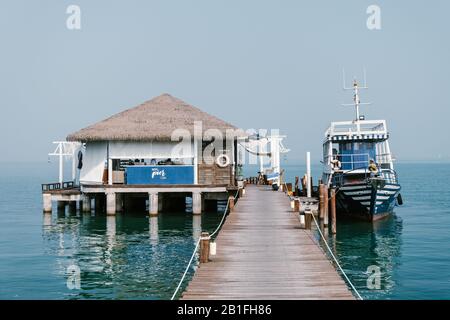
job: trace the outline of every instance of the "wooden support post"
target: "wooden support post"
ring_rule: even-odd
[[[200,244],[200,263],[205,263],[209,262],[210,241],[209,233],[207,232],[203,232],[201,233]]]
[[[154,216],[158,215],[158,193],[156,192],[150,192],[149,195],[149,214],[150,216]]]
[[[312,212],[309,208],[308,210],[305,210],[305,229],[310,230],[311,230],[311,223],[313,218],[312,216]]]
[[[115,215],[116,213],[116,193],[112,192],[108,192],[106,195],[106,211],[107,215]]]
[[[302,195],[306,196],[307,194],[306,187],[307,183],[306,182],[306,177],[308,176],[304,175],[301,182],[302,182]]]
[[[43,196],[43,211],[46,213],[51,213],[52,211],[52,203],[51,194],[47,193],[44,193]]]
[[[319,219],[323,219],[324,218],[325,200],[325,186],[322,184],[320,184],[319,187]]]
[[[332,234],[336,234],[336,191],[333,187],[331,190],[330,201],[330,211],[332,227],[331,228],[331,232]]]
[[[325,184],[324,186],[324,227],[327,228],[329,223],[329,207],[328,203],[329,199],[328,194],[328,188]]]
[[[229,196],[228,200],[229,204],[229,212],[233,212],[234,211],[234,207],[235,203],[234,200],[234,196]]]
[[[298,199],[294,199],[294,210],[292,211],[297,212],[301,211],[300,210],[300,200]]]

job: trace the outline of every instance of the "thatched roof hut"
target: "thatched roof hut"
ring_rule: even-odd
[[[67,136],[67,141],[79,141],[83,142],[96,141],[169,141],[174,130],[177,129],[187,129],[193,136],[194,132],[194,122],[201,121],[203,133],[209,129],[219,129],[225,138],[226,130],[238,130],[234,126],[191,105],[183,101],[168,94],[162,94],[136,107],[126,110],[97,123],[80,130]],[[245,135],[241,131],[240,136]]]

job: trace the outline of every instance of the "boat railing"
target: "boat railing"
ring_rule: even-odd
[[[382,176],[385,180],[387,183],[396,184],[398,183],[398,176],[395,170],[391,169],[383,169],[380,171]]]
[[[335,155],[325,157],[325,163],[330,163],[331,160],[338,158],[341,163],[343,170],[352,170],[356,169],[363,168],[369,164],[370,156],[369,154],[333,154]],[[390,153],[384,153],[382,154],[377,154],[375,157],[375,161],[378,165],[385,164],[389,164],[392,162],[388,160],[392,157]],[[361,156],[365,156],[363,160],[360,160]],[[346,168],[344,168],[343,164],[346,164]],[[348,157],[350,157],[350,161],[348,161]],[[363,166],[360,165],[363,164]]]
[[[384,153],[380,154],[377,154],[376,157],[376,163],[379,164],[391,163],[392,155],[391,153]]]
[[[345,178],[349,175],[357,173],[359,174],[363,174],[363,180],[366,181],[371,177],[372,177],[372,173],[367,169],[369,168],[364,168],[363,172],[362,169],[357,169],[349,170],[340,175],[337,175],[333,176],[333,183],[336,185],[343,185],[344,181],[344,177]],[[393,184],[397,184],[398,182],[398,177],[396,171],[392,169],[380,169],[379,167],[378,172],[375,176],[380,177],[384,179],[386,183]]]
[[[363,172],[361,172],[362,169],[360,168],[358,169],[348,170],[342,174],[333,176],[333,184],[337,185],[341,185],[340,186],[344,184],[344,178],[350,174],[355,174],[355,171],[359,171],[356,173],[360,174],[362,174],[364,175],[364,179],[362,180],[366,181],[370,176],[370,174],[367,168],[366,169],[365,167]]]
[[[363,121],[357,121],[359,122],[352,121],[332,122],[330,127],[325,131],[325,136],[330,136],[348,134],[348,135],[357,134],[387,134],[386,124],[385,120],[365,120]]]

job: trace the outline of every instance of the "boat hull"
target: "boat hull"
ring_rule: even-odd
[[[369,183],[362,183],[358,184],[344,185],[337,189],[336,202],[337,214],[341,216],[346,216],[368,221],[373,221],[381,219],[392,213],[397,202],[397,197],[401,189],[400,184],[387,183],[382,186]]]

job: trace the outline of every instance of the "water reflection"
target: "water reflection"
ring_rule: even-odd
[[[116,231],[116,217],[114,216],[107,216],[106,219],[106,242],[105,255],[104,253],[105,259],[105,268],[104,272],[107,273],[112,274],[113,272],[113,251],[115,243]]]
[[[201,215],[193,215],[192,219],[192,226],[193,238],[195,244],[197,242],[201,235],[202,229],[202,222]]]
[[[44,213],[43,216],[43,222],[44,232],[47,227],[51,227],[52,223],[52,214],[50,213]]]
[[[328,235],[328,241],[334,253],[339,259],[341,265],[355,286],[362,295],[369,294],[371,299],[376,298],[384,298],[393,291],[396,285],[393,277],[394,271],[399,263],[400,259],[401,251],[402,220],[394,214],[387,218],[373,223],[346,220],[338,221],[337,230],[337,235]],[[381,274],[381,287],[379,290],[375,289],[370,289],[366,286],[369,275],[367,272],[368,266],[376,266],[380,268]]]
[[[156,217],[149,217],[144,213],[125,213],[114,216],[83,214],[73,215],[60,213],[43,217],[43,232],[46,254],[54,257],[55,274],[61,281],[61,298],[72,299],[166,299],[170,298],[191,256],[195,243],[202,231],[213,231],[222,216],[212,213],[208,217],[194,216],[189,213],[164,213]],[[81,273],[81,289],[71,290],[65,287],[68,266],[79,266]]]
[[[152,216],[150,217],[149,218],[149,228],[150,240],[151,244],[156,245],[158,244],[159,237],[158,232],[159,232],[158,221],[158,217]]]

